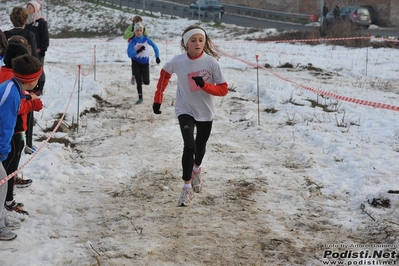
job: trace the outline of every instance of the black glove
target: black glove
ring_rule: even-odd
[[[192,77],[192,78],[195,82],[197,86],[202,87],[200,88],[204,87],[205,83],[202,77],[200,76],[195,76],[197,77]]]
[[[38,53],[39,57],[45,57],[45,51],[42,51]]]
[[[153,112],[156,114],[161,114],[162,112],[160,110],[161,104],[157,103],[153,103]]]
[[[156,57],[156,63],[159,64],[160,64],[161,61],[159,57]]]
[[[145,51],[145,46],[144,45],[142,46],[137,50],[137,54],[143,51],[144,49]]]

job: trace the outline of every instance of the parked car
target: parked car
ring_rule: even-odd
[[[377,19],[377,15],[375,10],[374,9],[371,5],[362,5],[359,7],[363,7],[367,8],[370,14],[371,22],[373,24],[375,24]]]
[[[209,12],[219,12],[222,16],[224,13],[224,6],[217,0],[198,0],[194,2],[188,6],[195,11],[194,12],[198,14],[198,10],[200,9],[202,11],[206,13]]]
[[[371,23],[371,19],[370,14],[367,8],[363,7],[351,6],[344,6],[340,8],[340,12],[339,19],[343,21],[349,21],[355,26],[359,27],[370,28],[369,27]],[[326,19],[328,24],[331,24],[335,22],[335,17],[334,19],[333,11],[332,11],[327,14]]]

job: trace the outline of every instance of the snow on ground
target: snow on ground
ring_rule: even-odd
[[[34,157],[23,155],[21,163],[24,177],[34,179],[32,187],[16,190],[16,200],[24,203],[29,216],[12,213],[11,218],[21,220],[22,226],[15,241],[1,243],[0,265],[310,265],[324,265],[338,261],[336,257],[350,249],[344,245],[351,245],[352,258],[341,256],[341,262],[360,265],[376,263],[375,252],[396,252],[399,227],[398,196],[386,193],[390,189],[398,189],[396,178],[398,170],[397,159],[399,148],[398,112],[316,95],[313,89],[351,98],[398,106],[398,49],[350,48],[323,44],[315,46],[285,43],[259,43],[245,41],[245,28],[228,25],[220,28],[208,23],[201,24],[221,50],[232,57],[222,56],[219,61],[229,85],[229,95],[217,99],[217,114],[203,165],[205,176],[204,189],[187,209],[176,207],[181,188],[181,163],[182,141],[174,109],[176,77],[172,79],[166,92],[161,115],[152,114],[152,100],[158,76],[163,64],[181,52],[179,45],[181,31],[196,21],[142,16],[150,35],[160,48],[162,63],[158,65],[151,59],[151,84],[144,87],[144,103],[136,106],[137,91],[130,83],[130,60],[126,54],[127,43],[121,37],[103,38],[52,39],[45,63],[47,81],[43,100],[45,108],[36,114],[35,145],[42,148]],[[48,17],[54,31],[64,27],[63,22],[76,29],[83,28],[102,14],[129,18],[135,15],[97,6],[91,17],[79,14],[80,10],[91,11],[94,6],[78,1],[70,1],[75,11],[59,5],[59,11],[48,12]],[[66,109],[63,128],[79,123],[78,131],[55,133],[47,144],[52,128]],[[271,64],[271,69],[256,69],[241,60],[256,63],[255,55],[259,56],[259,65]],[[21,2],[8,1],[0,5],[4,9]],[[395,258],[380,257],[377,261],[396,263]],[[385,199],[390,201],[390,209],[379,206]],[[278,68],[287,63],[293,64],[293,68]],[[274,34],[274,30],[265,30],[263,34]],[[368,249],[370,256],[359,255]],[[116,22],[107,16],[108,23]]]

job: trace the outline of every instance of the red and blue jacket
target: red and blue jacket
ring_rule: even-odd
[[[22,87],[20,82],[14,78],[0,84],[0,161],[4,161],[7,157],[11,149],[11,140],[14,133],[14,128],[16,124],[18,111],[20,106],[20,100],[23,96],[22,95]]]

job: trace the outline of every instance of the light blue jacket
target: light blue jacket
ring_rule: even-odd
[[[16,124],[18,111],[20,106],[20,100],[22,96],[22,91],[20,82],[15,79],[11,79],[13,80],[8,80],[0,84],[0,161],[4,161],[7,157],[11,149],[11,140],[14,133],[14,128]]]
[[[128,45],[127,52],[128,56],[137,62],[141,64],[148,64],[149,62],[149,49],[150,45],[153,48],[155,55],[156,58],[159,58],[159,50],[156,44],[148,37],[144,35],[143,34],[140,38],[136,36],[131,39]],[[137,53],[137,51],[141,46],[145,46],[145,50],[139,53]]]

